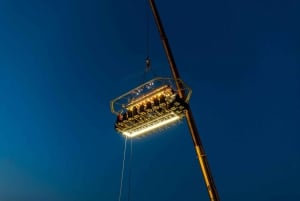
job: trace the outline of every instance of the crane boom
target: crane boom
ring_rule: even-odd
[[[196,153],[204,179],[210,199],[212,201],[220,201],[220,199],[213,178],[212,174],[210,170],[206,154],[199,135],[195,121],[192,114],[191,108],[188,104],[185,114],[191,135],[194,145]],[[161,41],[165,51],[170,67],[174,80],[180,80],[180,75],[178,70],[168,41],[167,36],[165,32],[154,0],[149,0],[153,15],[160,35]],[[178,89],[178,93],[181,98],[184,98],[185,94],[183,92],[181,84],[179,82],[175,82]]]

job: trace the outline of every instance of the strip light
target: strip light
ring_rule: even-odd
[[[176,121],[180,119],[181,117],[172,112],[166,115],[152,121],[146,124],[144,124],[139,127],[127,131],[121,133],[129,137],[135,137],[146,133],[159,128]]]

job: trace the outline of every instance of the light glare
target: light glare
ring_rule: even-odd
[[[156,119],[152,122],[145,126],[146,125],[140,126],[142,127],[141,129],[137,128],[132,131],[127,131],[123,132],[123,134],[129,137],[135,137],[139,135],[145,134],[147,132],[157,129],[175,121],[180,119],[180,116],[177,115],[173,113],[172,113],[157,119]],[[167,118],[171,115],[173,117],[169,118]]]

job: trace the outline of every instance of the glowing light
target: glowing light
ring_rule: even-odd
[[[145,134],[146,133],[163,127],[167,125],[180,119],[182,117],[172,112],[165,115],[155,119],[149,122],[143,124],[139,126],[123,132],[121,133],[129,137],[134,137]]]
[[[127,106],[127,108],[130,108],[131,106],[141,104],[143,102],[148,101],[152,101],[153,98],[160,95],[162,93],[163,93],[168,96],[172,94],[171,89],[168,85],[163,85],[163,86],[157,89],[136,99],[131,101]]]

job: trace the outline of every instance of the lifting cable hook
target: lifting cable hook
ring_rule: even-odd
[[[148,56],[145,61],[146,65],[146,72],[148,72],[150,70],[151,66],[151,62],[149,56]]]

